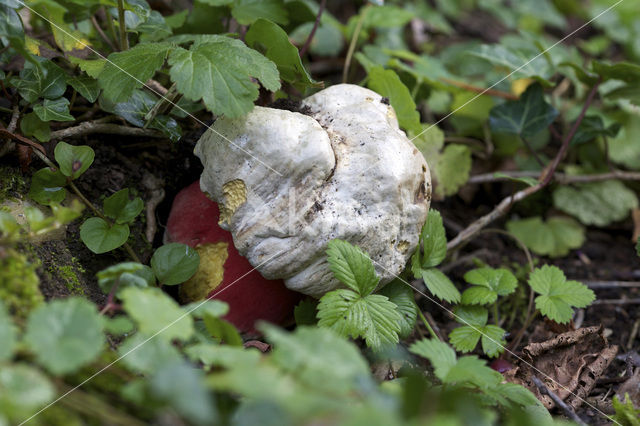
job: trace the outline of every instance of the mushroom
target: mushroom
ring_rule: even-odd
[[[420,152],[399,128],[395,113],[387,99],[372,91],[355,85],[339,84],[321,91],[304,100],[298,112],[256,106],[248,115],[235,119],[221,117],[198,141],[195,152],[204,165],[199,187],[220,206],[220,227],[230,231],[236,248],[268,280],[282,279],[288,288],[317,298],[341,285],[329,270],[325,252],[329,241],[336,238],[344,239],[368,252],[383,286],[401,272],[418,244],[420,230],[425,221],[431,197],[431,183],[427,163]]]

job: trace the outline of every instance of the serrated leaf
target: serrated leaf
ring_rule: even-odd
[[[378,284],[379,280],[370,257],[358,247],[351,244],[344,240],[334,239],[328,243],[327,253],[329,266],[335,277],[362,297],[372,293]]]
[[[549,104],[545,102],[542,87],[538,84],[534,84],[529,86],[522,96],[516,101],[509,101],[495,107],[491,110],[489,118],[489,123],[493,132],[497,132],[517,134],[524,138],[530,138],[546,128],[554,121],[559,112]]]
[[[397,306],[384,296],[373,294],[363,297],[350,290],[345,289],[329,292],[322,297],[318,306],[318,326],[330,328],[345,337],[350,336],[354,338],[363,337],[369,347],[378,350],[384,345],[397,343],[399,339],[397,334],[401,331],[400,324],[402,317],[398,311]]]
[[[0,299],[0,342],[3,342],[0,346],[0,363],[11,359],[17,342],[17,337],[16,328],[13,323],[4,302]]]
[[[103,93],[106,98],[115,103],[128,101],[134,90],[139,88],[150,79],[163,64],[171,48],[170,43],[139,43],[134,47],[125,51],[110,54],[107,62],[97,78],[99,86],[103,89]]]
[[[371,89],[383,96],[387,97],[396,114],[400,126],[408,131],[418,134],[421,130],[420,117],[413,99],[408,89],[393,70],[385,69],[377,65],[369,71],[367,86]]]
[[[231,323],[216,316],[205,314],[204,317],[204,322],[207,330],[212,337],[228,345],[241,347],[243,343],[243,340],[238,331]]]
[[[428,290],[435,296],[442,300],[453,303],[458,303],[461,299],[460,293],[448,277],[440,271],[433,268],[422,270],[422,277]]]
[[[571,320],[573,313],[573,307],[587,307],[595,298],[593,291],[577,281],[567,281],[563,272],[558,267],[546,265],[540,268],[536,268],[530,275],[528,283],[534,291],[541,295],[535,298],[536,307],[542,314],[559,323],[566,323]]]
[[[140,197],[135,197],[132,201],[129,197],[129,188],[125,188],[104,199],[103,208],[105,216],[115,220],[116,223],[123,224],[132,222],[141,212],[144,207],[144,203]]]
[[[434,368],[434,374],[442,381],[444,381],[449,371],[457,363],[455,351],[448,345],[444,342],[434,339],[423,339],[412,344],[408,350],[413,353],[429,360]]]
[[[287,33],[280,27],[272,22],[264,19],[259,19],[252,24],[245,37],[245,42],[251,47],[259,51],[276,64],[282,79],[290,83],[299,83],[302,87],[307,86],[318,86],[319,84],[312,79],[305,68],[299,55],[298,50],[289,40]]]
[[[469,326],[462,326],[456,328],[449,333],[449,342],[460,352],[467,353],[475,349],[482,335],[477,327],[473,328]]]
[[[440,197],[455,195],[459,189],[468,181],[472,162],[471,151],[467,146],[456,144],[451,144],[446,146],[442,154],[438,157],[434,172],[435,172],[436,183],[435,188],[436,194]]]
[[[587,183],[573,187],[562,186],[553,191],[553,197],[554,207],[578,218],[584,225],[606,226],[613,222],[622,220],[628,216],[631,210],[638,207],[638,196],[621,182],[616,180]]]
[[[64,93],[66,89],[66,75],[62,68],[54,64],[52,60],[39,60],[36,64],[26,60],[24,67],[19,74],[19,78],[15,77],[11,80],[12,84],[17,88],[21,96],[29,103],[34,103],[41,97],[48,99],[56,99],[61,97]]]
[[[252,109],[254,100],[258,98],[258,86],[250,79],[255,76],[270,92],[280,88],[279,75],[275,64],[254,50],[250,49],[240,41],[221,36],[212,37],[206,42],[194,43],[189,50],[179,47],[174,49],[169,56],[170,72],[171,80],[176,83],[178,91],[193,102],[202,99],[209,110],[218,115],[223,114],[232,118],[239,117]]]
[[[93,217],[86,220],[80,227],[80,236],[84,244],[93,252],[97,254],[105,253],[121,246],[127,241],[130,231],[128,225],[114,224],[111,226],[101,218]]]
[[[108,60],[102,58],[98,59],[91,60],[83,59],[76,57],[72,56],[68,56],[69,61],[74,64],[78,65],[80,69],[86,73],[89,76],[95,79],[97,79],[102,71],[107,61]]]
[[[469,283],[478,287],[472,287],[464,291],[462,295],[462,304],[487,304],[494,303],[499,295],[502,296],[510,294],[517,288],[517,279],[509,270],[502,268],[496,269],[485,267],[469,271],[464,275],[464,279]]]
[[[96,101],[100,92],[100,88],[98,84],[97,80],[88,76],[80,76],[70,79],[68,82],[77,92],[87,100],[92,103]]]
[[[404,338],[409,337],[415,326],[417,316],[418,308],[416,304],[412,288],[407,284],[398,279],[396,279],[384,287],[378,294],[385,296],[393,303],[397,306],[398,311],[401,316],[399,337]]]
[[[421,264],[424,269],[430,268],[439,265],[446,256],[447,244],[446,235],[441,216],[437,210],[431,209],[428,213],[426,221],[421,232],[421,239],[423,247],[423,254]]]
[[[33,110],[38,117],[43,121],[74,121],[75,119],[69,112],[69,105],[70,103],[68,99],[62,97],[54,100],[46,99],[40,104],[33,105]]]
[[[60,203],[65,199],[66,195],[65,185],[67,184],[67,178],[58,170],[53,171],[48,167],[39,170],[33,174],[29,193],[29,197],[35,201],[42,204],[49,204],[52,202]]]
[[[121,292],[120,297],[123,302],[123,308],[133,320],[137,323],[139,331],[147,336],[162,339],[168,341],[175,339],[182,341],[188,340],[194,332],[193,319],[172,299],[159,289],[155,288],[142,289],[134,287],[127,287]]]
[[[567,255],[571,249],[575,249],[581,247],[585,240],[585,230],[579,223],[572,219],[567,217],[552,217],[545,224],[539,216],[520,220],[507,222],[507,230],[519,239],[530,249],[535,253],[541,255],[548,255],[552,257],[559,257]]]
[[[64,142],[59,142],[54,149],[54,157],[60,168],[60,172],[64,175],[72,179],[76,179],[80,176],[90,167],[93,162],[95,157],[95,153],[91,147],[87,146],[76,146],[68,144]]]
[[[257,20],[261,18],[283,25],[288,24],[288,14],[282,0],[238,0],[233,3],[231,12],[233,17],[242,25],[248,25],[253,23]]]
[[[45,305],[40,306],[29,315],[26,332],[24,338],[29,347],[36,357],[37,362],[52,373],[59,375],[70,373],[94,360],[103,349],[104,339],[102,320],[97,311],[95,305],[84,299],[74,297],[61,300],[55,300]]]
[[[194,275],[199,265],[200,259],[196,250],[184,244],[178,243],[169,243],[158,248],[154,253],[151,259],[150,264],[160,283],[164,285],[175,285],[186,281]]]
[[[488,367],[485,361],[475,356],[465,356],[458,359],[456,365],[451,368],[443,382],[448,384],[461,383],[471,383],[482,389],[486,389],[494,387],[501,383],[503,379],[502,374]]]
[[[41,120],[35,112],[31,112],[23,116],[20,121],[20,129],[23,135],[29,137],[34,136],[39,142],[46,142],[50,140],[50,134],[51,132],[49,123]]]

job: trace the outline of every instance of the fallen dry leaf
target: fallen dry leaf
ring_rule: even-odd
[[[617,346],[609,346],[602,332],[602,327],[594,326],[566,332],[544,341],[536,343],[531,343],[524,348],[522,358],[525,362],[517,362],[515,368],[505,373],[505,377],[507,381],[520,384],[526,387],[536,395],[548,409],[555,405],[547,395],[541,395],[531,378],[534,374],[541,379],[548,389],[557,395],[574,409],[581,405],[583,401],[589,394],[595,385],[596,381],[604,372],[615,356],[618,350]]]

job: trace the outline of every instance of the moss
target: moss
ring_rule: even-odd
[[[72,260],[71,264],[65,265],[56,265],[54,264],[50,266],[48,272],[50,273],[66,286],[72,294],[84,295],[83,284],[79,278],[77,273],[84,273],[85,271],[75,257]]]
[[[0,166],[0,203],[7,199],[18,198],[23,194],[28,193],[28,187],[26,179],[21,174],[17,168],[9,166]]]
[[[8,308],[12,315],[21,318],[25,318],[32,309],[42,303],[44,299],[42,294],[39,289],[39,279],[36,273],[37,264],[30,263],[25,256],[10,249],[6,250],[0,249],[0,297]]]

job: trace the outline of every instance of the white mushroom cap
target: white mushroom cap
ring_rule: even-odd
[[[431,196],[429,168],[422,155],[399,128],[394,111],[378,93],[358,86],[342,84],[321,91],[302,102],[309,115],[257,106],[247,116],[237,119],[220,118],[200,139],[194,151],[205,166],[200,187],[221,205],[222,227],[231,231],[237,250],[268,279],[284,279],[288,288],[317,297],[340,286],[329,269],[325,253],[329,240],[340,238],[359,246],[371,256],[382,284],[389,282],[402,271],[418,243],[419,232],[426,219]]]

